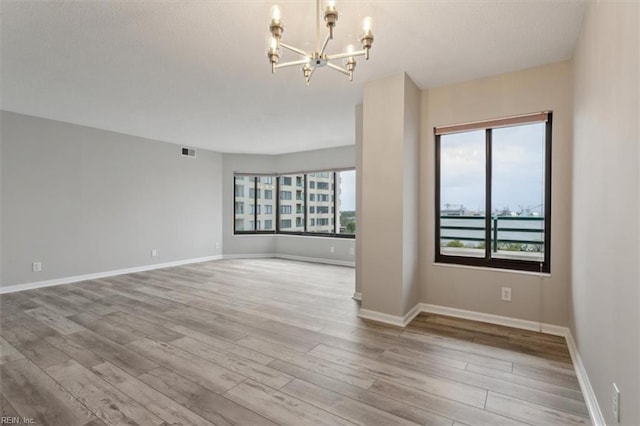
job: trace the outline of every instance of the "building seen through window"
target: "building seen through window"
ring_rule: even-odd
[[[234,232],[249,233],[253,232],[292,233],[309,235],[354,236],[356,231],[355,198],[355,170],[340,171],[313,172],[274,176],[260,176],[238,175],[234,176]]]

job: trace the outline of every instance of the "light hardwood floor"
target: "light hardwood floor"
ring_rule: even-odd
[[[219,425],[328,424],[400,425],[417,424],[454,425],[560,425],[589,424],[588,414],[563,338],[435,315],[420,315],[404,330],[357,319],[358,304],[351,299],[355,276],[352,268],[270,259],[217,261],[10,294],[1,296],[0,367],[2,416],[32,417],[37,425]]]

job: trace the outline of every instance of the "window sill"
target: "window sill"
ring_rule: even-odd
[[[343,234],[345,235],[336,234],[332,235],[322,234],[300,233],[285,233],[281,232],[281,233],[276,234],[277,236],[292,237],[303,237],[318,238],[336,240],[355,240],[355,235],[351,235]]]
[[[522,275],[536,276],[542,278],[551,278],[551,273],[519,270],[514,269],[494,268],[483,266],[464,265],[460,264],[448,263],[433,262],[431,266],[448,268],[469,269],[479,271],[495,272]]]
[[[355,240],[356,236],[352,234],[332,234],[310,233],[278,232],[280,233],[267,231],[261,232],[254,232],[248,231],[246,232],[234,232],[232,236],[276,236],[297,237],[301,237],[320,238],[336,240]]]

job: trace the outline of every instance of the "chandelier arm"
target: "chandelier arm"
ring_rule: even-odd
[[[282,42],[283,41],[280,41],[279,46],[303,56],[308,57],[312,56],[308,53],[302,50]]]
[[[275,69],[283,68],[292,66],[303,65],[308,64],[309,60],[307,58],[299,60],[282,63],[280,63],[275,65]]]
[[[331,63],[327,63],[326,66],[328,66],[330,68],[335,70],[348,76],[351,76],[351,73],[347,70],[343,68],[338,66]]]
[[[320,56],[323,56],[325,52],[326,46],[327,48],[328,43],[331,38],[330,35],[327,35],[325,39],[321,49],[320,52]]]
[[[327,55],[327,60],[343,59],[346,58],[353,57],[362,56],[366,55],[366,50],[359,50],[361,51],[348,52],[332,55]]]
[[[316,0],[316,51],[320,51],[320,12],[321,8],[320,4],[320,0]]]

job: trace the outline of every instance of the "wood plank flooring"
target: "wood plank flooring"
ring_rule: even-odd
[[[0,296],[0,345],[1,415],[32,418],[39,425],[329,425],[566,425],[591,424],[564,338],[435,315],[420,314],[405,330],[361,320],[357,317],[358,304],[351,299],[354,286],[354,270],[350,268],[273,259],[215,261],[9,294]]]

